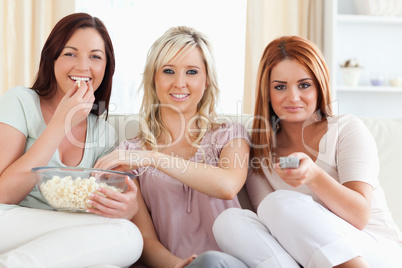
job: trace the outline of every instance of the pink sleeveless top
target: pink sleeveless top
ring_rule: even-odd
[[[212,226],[217,216],[223,211],[228,208],[235,207],[240,208],[240,204],[236,196],[233,200],[223,200],[211,197],[202,193],[198,192],[155,168],[149,167],[139,178],[141,192],[152,218],[156,232],[161,243],[171,252],[179,258],[188,258],[192,253],[199,254],[208,250],[220,250],[214,238],[212,231]],[[231,140],[240,138],[250,142],[248,133],[244,127],[238,123],[225,123],[216,130],[207,132],[200,143],[201,148],[205,151],[205,155],[200,148],[190,160],[196,162],[203,162],[216,166],[218,162],[223,147]],[[119,148],[129,150],[141,150],[140,141],[136,138],[120,143]],[[141,168],[137,171],[141,174],[145,168]]]

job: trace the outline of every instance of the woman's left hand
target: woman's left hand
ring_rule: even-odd
[[[299,168],[293,168],[281,169],[279,162],[274,165],[275,170],[282,179],[285,182],[293,187],[297,187],[301,185],[306,185],[312,182],[316,178],[319,171],[319,168],[309,156],[304,153],[293,153],[288,156],[298,157],[300,159]]]
[[[174,268],[184,268],[190,264],[197,256],[198,255],[194,254],[192,255],[188,258],[183,260],[176,264]]]
[[[116,218],[132,219],[138,211],[137,192],[137,187],[133,181],[127,176],[125,180],[128,187],[125,193],[121,193],[114,191],[110,189],[100,187],[98,190],[99,194],[95,192],[90,194],[90,198],[88,201],[92,207],[87,210],[88,212],[103,216],[105,217]]]

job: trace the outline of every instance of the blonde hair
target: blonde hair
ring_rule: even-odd
[[[298,36],[284,36],[276,39],[268,44],[263,53],[259,66],[257,77],[256,99],[254,115],[253,130],[251,137],[253,145],[251,152],[251,158],[255,158],[262,159],[262,162],[256,161],[256,172],[262,173],[261,165],[267,166],[269,170],[272,170],[273,163],[272,162],[273,138],[277,129],[279,120],[278,116],[274,112],[271,104],[269,90],[270,77],[272,69],[280,62],[287,59],[294,60],[300,64],[308,68],[313,74],[318,86],[318,96],[316,106],[316,117],[323,120],[333,115],[331,105],[329,70],[321,52],[315,44],[308,40]],[[266,129],[269,131],[257,131],[262,129]]]
[[[160,102],[156,93],[155,81],[154,80],[156,71],[169,62],[183,56],[188,50],[188,48],[195,47],[199,49],[205,65],[207,78],[207,85],[202,98],[197,106],[197,112],[192,121],[199,130],[198,134],[193,137],[194,141],[193,143],[196,147],[208,130],[213,129],[219,126],[216,120],[217,116],[215,110],[219,95],[219,91],[215,63],[211,45],[208,39],[204,34],[186,26],[181,26],[177,27],[173,27],[168,30],[153,43],[148,53],[142,80],[141,87],[143,90],[143,101],[139,112],[141,118],[140,131],[138,136],[141,140],[142,146],[149,145],[153,151],[158,149],[157,140],[162,134],[167,137],[166,144],[171,142],[172,138],[169,132],[163,124],[160,112]],[[189,123],[187,129],[192,125]]]

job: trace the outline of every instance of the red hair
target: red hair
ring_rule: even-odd
[[[329,70],[322,54],[315,44],[310,41],[298,36],[284,36],[274,40],[268,44],[264,51],[260,62],[257,76],[256,97],[252,136],[251,159],[260,159],[254,163],[257,172],[262,172],[262,165],[267,166],[271,171],[273,164],[272,156],[273,144],[273,135],[279,121],[278,117],[273,111],[270,100],[270,75],[273,68],[280,62],[286,59],[293,60],[306,67],[311,71],[317,84],[318,90],[318,95],[316,107],[316,115],[323,120],[332,115],[329,75]]]

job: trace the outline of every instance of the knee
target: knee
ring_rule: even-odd
[[[142,237],[141,233],[138,228],[134,223],[129,220],[123,219],[113,219],[112,223],[119,227],[122,231],[127,233],[128,236],[136,237],[140,236],[142,241]]]
[[[120,234],[127,239],[127,241],[125,245],[125,250],[126,250],[131,253],[130,254],[134,262],[140,258],[143,248],[143,238],[141,233],[139,229],[135,224],[128,220],[124,219],[113,219],[113,224],[119,228],[120,230]]]
[[[278,190],[265,197],[261,203],[258,208],[257,213],[259,217],[266,215],[273,216],[276,218],[286,219],[293,216],[296,212],[302,210],[306,206],[306,202],[310,204],[312,200],[311,196],[300,193],[295,191],[287,190]]]
[[[128,232],[131,238],[132,243],[132,247],[136,249],[136,251],[141,253],[143,248],[143,238],[141,233],[138,227],[134,224],[130,222],[131,224],[128,228]]]
[[[215,219],[212,229],[213,229],[213,233],[216,239],[219,240],[219,239],[223,234],[227,233],[228,227],[228,226],[232,226],[234,222],[237,222],[239,218],[240,218],[242,213],[242,209],[238,208],[229,208],[225,210]]]
[[[228,208],[219,214],[219,215],[215,220],[213,225],[213,229],[216,230],[223,228],[225,228],[227,225],[228,224],[232,223],[238,216],[242,209],[238,208]]]
[[[282,190],[278,190],[271,193],[264,198],[261,202],[258,207],[257,212],[258,215],[262,215],[266,214],[278,216],[278,214],[282,212],[283,211],[282,207],[285,206],[284,202],[285,204],[286,193],[287,191]]]
[[[220,249],[224,252],[230,252],[234,245],[242,244],[246,234],[251,230],[262,227],[260,222],[259,222],[256,214],[250,210],[237,208],[229,208],[224,211],[218,216],[213,225],[212,230],[216,241]]]
[[[137,260],[138,260],[141,255],[143,248],[144,244],[142,235],[139,229],[136,225],[129,221],[130,225],[128,225],[128,229],[127,230],[131,238],[130,241],[131,242],[130,245],[132,254],[134,259]]]

